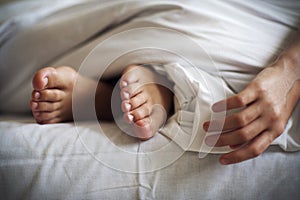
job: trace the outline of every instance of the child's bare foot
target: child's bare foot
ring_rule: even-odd
[[[164,123],[166,119],[172,108],[173,103],[172,99],[173,95],[171,91],[164,86],[170,87],[170,83],[166,79],[166,78],[154,72],[150,69],[143,66],[132,65],[126,68],[121,78],[120,83],[121,92],[120,93],[122,101],[121,106],[122,110],[124,113],[124,118],[127,123],[132,124],[133,122],[133,129],[136,136],[142,139],[148,139],[152,137]]]
[[[77,72],[73,69],[69,67],[60,67],[56,68],[48,67],[40,70],[36,73],[32,81],[33,86],[32,99],[30,104],[32,111],[34,117],[38,123],[46,124],[72,120],[72,95],[73,87],[77,77]]]

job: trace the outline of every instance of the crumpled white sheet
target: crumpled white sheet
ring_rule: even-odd
[[[72,200],[85,199],[195,199],[297,199],[299,195],[300,174],[299,170],[300,162],[300,152],[290,153],[283,152],[280,148],[274,146],[269,148],[265,153],[258,157],[236,165],[224,166],[220,165],[218,161],[219,155],[210,154],[202,159],[197,159],[199,154],[192,152],[186,152],[171,164],[161,169],[147,173],[129,173],[115,169],[94,158],[78,137],[78,131],[85,139],[93,153],[98,156],[106,155],[114,166],[127,166],[134,162],[132,166],[139,167],[133,158],[124,162],[120,154],[113,151],[109,146],[104,134],[98,131],[98,124],[88,123],[83,126],[76,126],[72,123],[66,123],[47,125],[40,125],[35,123],[33,118],[14,116],[0,116],[0,173],[1,177],[0,192],[1,198],[6,200],[21,199],[68,199]],[[159,134],[150,141],[142,142],[124,134],[112,123],[101,123],[105,134],[110,136],[111,141],[120,148],[132,153],[141,153],[150,152],[157,148],[163,143],[171,140]],[[162,151],[161,155],[167,155],[168,152]]]
[[[200,69],[186,68],[176,63],[163,65],[156,66],[154,65],[151,66],[159,73],[167,76],[174,84],[174,90],[175,114],[170,118],[166,124],[161,130],[159,131],[173,140],[184,149],[188,151],[194,151],[201,152],[200,156],[203,156],[203,153],[225,153],[233,150],[229,147],[215,147],[213,148],[205,144],[204,139],[206,136],[221,133],[216,131],[208,134],[203,130],[203,123],[212,119],[219,119],[228,113],[214,113],[211,109],[213,103],[235,94],[232,91],[226,84],[222,78],[213,76]],[[297,127],[298,123],[294,122],[294,127],[292,126],[293,120],[297,121],[299,105],[294,112],[294,116],[289,121],[282,135],[272,142],[272,145],[278,145],[283,149],[287,151],[299,150],[299,144],[288,135],[291,128]],[[234,111],[229,113],[230,114],[234,113]]]

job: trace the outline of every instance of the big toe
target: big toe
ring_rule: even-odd
[[[67,84],[71,84],[74,83],[73,79],[75,79],[77,74],[75,70],[69,67],[61,67],[54,69],[56,68],[51,67],[47,67],[38,71],[35,75],[32,81],[33,87],[36,90],[42,90],[48,88],[52,88],[63,89],[70,86]],[[67,80],[71,80],[73,81],[66,81],[66,76],[67,77],[69,78]]]
[[[49,76],[54,73],[55,73],[56,70],[55,69],[51,67],[47,67],[40,70],[35,74],[33,79],[32,82],[33,88],[36,90],[41,90],[46,88],[48,84],[49,80]]]
[[[132,65],[128,67],[124,70],[124,71],[122,76],[120,80],[120,87],[121,89],[129,85],[130,84],[137,82],[139,80],[137,74],[137,72],[140,66],[136,65]]]

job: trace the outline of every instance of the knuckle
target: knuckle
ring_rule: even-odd
[[[241,106],[245,106],[247,102],[246,103],[246,98],[245,97],[241,95],[237,95],[236,98],[237,104]]]
[[[260,95],[265,93],[266,91],[266,89],[263,84],[259,83],[256,83],[255,86],[258,94],[260,94]]]
[[[242,114],[239,113],[235,115],[235,120],[238,126],[245,126],[247,122],[246,121],[246,117]]]
[[[242,114],[243,119],[244,123],[248,124],[252,119],[253,118],[251,114],[252,113],[246,112]]]
[[[256,81],[252,83],[253,87],[255,88],[257,93],[260,95],[262,95],[267,92],[267,88],[266,88],[265,84],[262,83],[258,81]]]
[[[253,158],[258,156],[262,153],[262,149],[260,147],[256,146],[250,148],[251,155]]]
[[[278,109],[274,107],[271,109],[270,115],[271,113],[270,117],[272,121],[276,121],[280,119],[281,115],[281,113],[280,109]]]
[[[272,114],[270,118],[270,121],[273,122],[278,120],[279,118],[279,116],[277,115]]]
[[[246,129],[241,129],[239,133],[240,140],[243,142],[246,142],[250,140],[250,132]]]
[[[274,102],[270,99],[266,99],[264,100],[265,102],[265,106],[270,108],[274,108]]]
[[[276,129],[275,133],[276,131],[276,136],[278,136],[282,134],[285,129],[286,124],[283,122],[278,122],[275,129]]]

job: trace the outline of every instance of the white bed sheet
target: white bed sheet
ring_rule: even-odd
[[[79,139],[77,131],[91,136],[98,133],[94,128],[98,125],[87,123],[83,126],[76,129],[74,123],[65,123],[50,125],[37,125],[31,117],[1,116],[0,127],[0,193],[1,199],[297,199],[300,194],[299,188],[300,182],[300,152],[288,153],[281,150],[277,147],[272,147],[259,157],[239,164],[223,166],[218,163],[218,155],[208,155],[202,159],[198,159],[198,153],[186,152],[176,161],[162,169],[147,173],[129,173],[111,168],[95,159],[87,150]],[[102,123],[102,127],[105,132],[112,135],[113,143],[130,152],[140,152],[146,149],[154,149],[168,139],[160,135],[147,142],[141,142],[120,132],[113,123]],[[106,152],[107,159],[120,166],[127,165],[131,163],[140,164],[127,160],[127,162],[122,161],[122,155],[117,152]],[[94,140],[93,144],[97,147],[105,146],[104,140]],[[98,154],[104,148],[99,148]],[[168,153],[162,150],[161,154]]]

